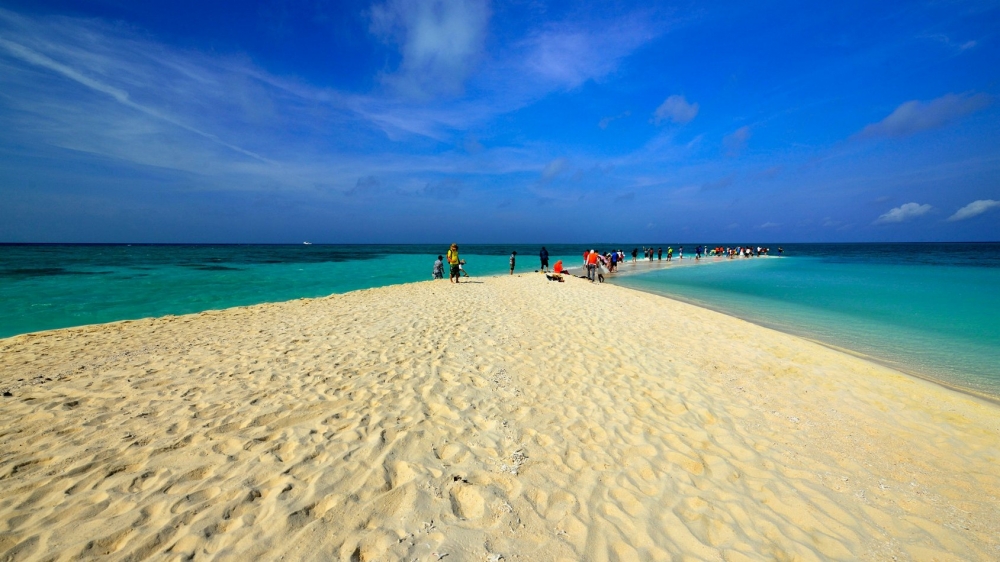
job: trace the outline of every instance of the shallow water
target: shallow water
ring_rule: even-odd
[[[798,248],[787,246],[784,259],[705,260],[696,267],[675,268],[615,279],[616,284],[675,297],[784,331],[862,353],[905,370],[995,397],[1000,397],[1000,314],[1000,245],[901,245],[873,247],[868,252],[854,244],[832,253],[829,248]]]
[[[0,337],[63,327],[200,311],[321,296],[388,285],[429,280],[435,257],[445,253],[448,245],[360,246],[313,245],[0,245]],[[507,273],[509,254],[517,246],[462,246],[461,254],[472,277]],[[538,246],[520,248],[516,270],[523,273],[539,267]]]

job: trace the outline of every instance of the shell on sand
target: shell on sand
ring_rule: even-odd
[[[525,275],[479,279],[456,286],[443,281],[388,287],[323,298],[46,332],[0,340],[0,409],[0,560],[110,556],[114,559],[181,557],[238,559],[495,560],[1000,559],[1000,436],[998,407],[849,355],[697,307],[613,286]]]

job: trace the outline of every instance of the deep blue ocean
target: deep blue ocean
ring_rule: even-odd
[[[626,265],[612,283],[678,298],[770,327],[862,353],[898,368],[994,397],[1000,394],[1000,243],[961,244],[785,244],[782,258],[706,259],[692,267],[649,268]],[[447,244],[422,245],[0,245],[0,337],[64,327],[328,295],[361,289],[430,279],[434,258],[447,250]],[[537,270],[539,245],[465,245],[460,250],[471,276],[507,273],[509,252],[518,250],[517,273]],[[552,263],[562,257],[568,266],[579,266],[586,245],[547,245]],[[596,244],[599,249],[623,248],[627,252],[637,244]],[[691,265],[695,244],[686,244],[684,264]],[[771,242],[772,256],[779,245]]]

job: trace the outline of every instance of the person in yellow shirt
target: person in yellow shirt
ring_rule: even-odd
[[[454,242],[447,252],[446,257],[450,267],[450,282],[458,283],[461,274],[460,267],[460,261],[458,249],[458,245]]]

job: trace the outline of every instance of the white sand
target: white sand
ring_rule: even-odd
[[[1000,550],[1000,408],[819,345],[668,299],[575,279],[554,284],[537,275],[482,279],[455,287],[444,280],[358,292],[326,298],[56,331],[0,340],[0,388],[14,395],[0,398],[0,559],[66,560],[111,553],[113,559],[193,559],[533,560],[999,560]]]

